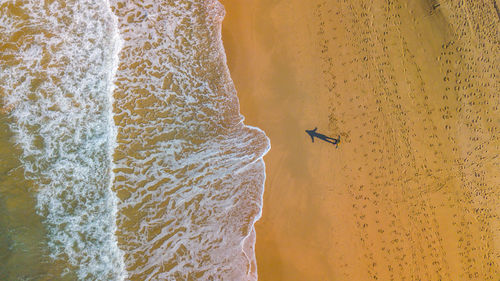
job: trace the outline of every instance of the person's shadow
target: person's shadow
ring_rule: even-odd
[[[337,148],[340,141],[340,136],[338,136],[337,140],[336,138],[332,138],[322,134],[316,132],[317,128],[317,127],[312,130],[305,130],[306,133],[310,136],[313,143],[314,143],[314,139],[315,137],[331,144],[336,145]]]

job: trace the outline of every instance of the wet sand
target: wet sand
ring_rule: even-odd
[[[500,242],[498,217],[500,192],[498,179],[499,153],[498,127],[499,121],[498,17],[493,2],[477,3],[470,1],[462,4],[440,1],[346,1],[235,1],[225,0],[226,17],[223,23],[223,38],[232,78],[236,86],[245,123],[262,128],[271,139],[272,148],[266,157],[267,175],[263,215],[257,226],[257,256],[259,280],[497,280],[499,272]],[[320,132],[333,137],[342,136],[339,148],[317,140],[313,144],[304,130],[315,128]]]

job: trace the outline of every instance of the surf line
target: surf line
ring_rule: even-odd
[[[111,212],[114,219],[111,230],[113,235],[112,242],[118,251],[119,259],[118,271],[120,272],[119,277],[120,280],[125,280],[128,276],[125,265],[125,260],[123,251],[118,246],[118,240],[116,235],[117,229],[117,224],[116,222],[118,210],[118,199],[117,194],[113,191],[113,187],[115,176],[114,169],[115,171],[114,155],[117,145],[117,127],[114,121],[114,91],[116,87],[115,83],[116,75],[119,65],[119,55],[123,47],[123,41],[118,24],[118,17],[113,11],[109,0],[104,0],[108,12],[111,18],[113,31],[112,35],[113,49],[111,59],[110,70],[108,78],[108,90],[107,88],[108,108],[107,120],[108,126],[108,143],[107,160],[109,164],[109,181],[108,188],[112,198],[111,201]]]

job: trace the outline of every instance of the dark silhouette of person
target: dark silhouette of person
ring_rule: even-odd
[[[317,128],[316,126],[313,130],[305,130],[306,133],[310,136],[313,143],[314,143],[314,137],[315,137],[329,143],[335,144],[337,148],[340,141],[340,137],[339,135],[337,139],[333,138],[327,136],[316,132]]]

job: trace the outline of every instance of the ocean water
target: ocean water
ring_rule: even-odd
[[[255,237],[254,222],[259,218],[262,208],[263,185],[265,178],[263,156],[270,148],[268,139],[261,130],[243,124],[235,89],[228,71],[220,32],[224,9],[218,1],[106,1],[102,0],[40,1],[0,1],[0,88],[1,108],[0,131],[0,280],[257,280],[254,247]]]

